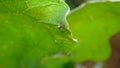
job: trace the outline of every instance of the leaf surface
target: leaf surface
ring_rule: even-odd
[[[117,8],[120,8],[120,2],[105,2],[103,3],[86,3],[86,5],[85,6],[81,8],[81,7],[77,9],[77,10],[73,12],[69,15],[68,15],[67,19],[69,23],[74,36],[78,39],[78,43],[76,48],[72,51],[71,57],[74,61],[81,62],[88,60],[99,61],[103,61],[107,59],[110,55],[111,50],[110,48],[109,41],[112,35],[113,35],[118,32],[120,32],[120,9]]]

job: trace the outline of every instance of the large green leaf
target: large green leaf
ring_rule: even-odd
[[[62,29],[59,29],[57,25],[59,22],[63,22],[63,19],[65,24],[65,19],[64,17],[68,9],[67,5],[65,3],[58,0],[57,0],[53,2],[53,0],[47,1],[49,0],[41,1],[43,0],[37,0],[36,2],[33,0],[29,0],[27,1],[32,1],[30,7],[31,5],[34,6],[27,11],[28,5],[26,4],[26,0],[1,0],[0,7],[0,68],[38,68],[40,61],[44,56],[53,54],[60,51],[68,53],[72,48],[73,44],[74,44],[71,37],[68,36],[71,35],[70,31],[63,27]],[[37,10],[35,6],[37,2],[37,4],[39,4],[40,3],[46,6],[40,6],[43,8]],[[51,8],[53,7],[45,4],[49,3],[50,1],[52,4],[49,5],[54,5],[54,7],[57,7],[57,9],[53,9]],[[34,14],[34,10],[40,12],[35,17]],[[52,14],[48,14],[48,9],[52,11]],[[62,14],[58,14],[59,12],[59,10],[61,10],[60,13]],[[56,5],[54,4],[53,3],[57,3]],[[41,2],[38,3],[38,1],[39,1]],[[43,11],[47,11],[47,12],[45,12]],[[43,18],[46,17],[48,18]],[[27,5],[27,7],[25,6]],[[39,5],[37,6],[39,7]],[[51,9],[49,9],[50,7]],[[46,10],[44,10],[45,8]],[[60,19],[59,17],[60,15]],[[44,2],[46,3],[43,3]],[[62,3],[59,3],[60,2]],[[55,13],[56,12],[58,13]]]
[[[71,57],[74,61],[78,61],[81,62],[86,60],[101,61],[102,61],[108,58],[110,54],[111,50],[110,48],[109,41],[110,37],[119,31],[120,31],[120,8],[119,10],[120,6],[120,2],[105,2],[103,3],[86,3],[86,4],[82,9],[81,7],[74,11],[67,17],[67,19],[69,23],[74,36],[78,39],[78,43],[76,48],[72,51]]]
[[[50,24],[42,24],[27,16],[25,16],[22,14],[18,14],[4,13],[0,13],[0,46],[0,66],[3,66],[7,68],[17,68],[22,66],[20,65],[22,65],[28,68],[34,68],[36,64],[38,64],[40,60],[43,56],[52,54],[57,52],[62,51],[67,53],[68,51],[72,49],[73,43],[72,41],[67,38],[64,34],[64,31],[63,33],[58,29],[56,25]]]

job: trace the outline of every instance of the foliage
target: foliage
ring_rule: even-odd
[[[93,61],[102,61],[109,57],[110,53],[110,49],[109,42],[110,37],[116,33],[120,31],[120,26],[119,28],[120,22],[119,24],[120,20],[120,16],[119,18],[120,12],[119,14],[120,10],[117,8],[120,8],[119,4],[120,4],[119,2],[112,3],[110,2],[106,2],[104,3],[86,3],[88,4],[84,7],[70,14],[67,19],[70,25],[72,31],[74,35],[78,40],[79,42],[78,41],[77,46],[72,52],[72,59],[76,61],[95,60]]]
[[[66,21],[65,17],[68,11],[69,11],[69,7],[62,1],[58,0],[35,0],[37,1],[31,0],[0,0],[0,68],[69,68],[73,68],[73,63],[87,61],[85,60],[99,61],[103,61],[109,57],[110,53],[109,38],[114,34],[120,30],[119,24],[120,20],[119,16],[120,12],[119,7],[120,9],[119,2],[113,2],[115,3],[110,2],[102,3],[85,3],[88,4],[84,7],[80,9],[78,9],[67,16],[67,19],[71,28],[69,31],[69,27],[67,22]],[[72,36],[71,30],[73,32],[74,37],[78,39],[78,41],[76,44],[73,40],[75,39]],[[59,54],[60,51],[60,56]]]
[[[37,1],[37,2],[33,0],[28,0],[29,6],[26,4],[26,0],[12,0],[14,1],[8,0],[1,0],[0,7],[1,7],[0,10],[0,67],[4,66],[6,68],[19,68],[24,67],[29,68],[33,68],[37,67],[41,58],[47,55],[53,54],[59,51],[68,52],[70,49],[71,51],[72,46],[74,46],[74,42],[68,36],[68,35],[70,36],[71,34],[64,25],[66,24],[64,18],[65,15],[68,9],[66,4],[64,2],[58,1],[56,0],[55,2],[51,0],[50,3],[51,1],[50,5],[48,2],[48,0],[44,1]],[[63,26],[61,30],[57,27],[58,22],[62,22]],[[54,11],[54,8],[58,8],[56,9]],[[52,11],[47,11],[49,9]],[[41,2],[41,4],[39,3]],[[62,14],[59,14],[60,13]]]

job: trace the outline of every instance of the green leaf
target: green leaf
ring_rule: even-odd
[[[9,68],[23,68],[21,67],[28,68],[37,68],[35,67],[39,66],[40,60],[43,57],[47,55],[53,54],[59,52],[59,51],[66,52],[66,53],[70,51],[74,45],[72,44],[74,44],[72,40],[68,39],[68,35],[67,31],[63,31],[61,32],[56,25],[52,24],[48,24],[37,22],[36,23],[36,19],[32,18],[29,16],[24,15],[21,13],[10,13],[0,12],[0,67]]]
[[[103,61],[107,59],[110,55],[111,50],[110,48],[109,41],[112,35],[113,35],[118,32],[120,32],[120,9],[117,8],[120,8],[120,2],[105,2],[103,3],[86,3],[86,5],[82,8],[77,8],[77,10],[73,12],[69,15],[68,15],[67,19],[69,23],[74,36],[78,39],[77,47],[73,50],[71,54],[71,58],[75,61],[82,62],[87,60],[98,61]]]
[[[68,6],[63,2],[57,0],[55,1],[50,0],[52,1],[44,0],[46,1],[39,0],[36,1],[36,2],[33,0],[29,0],[27,1],[32,1],[29,6],[29,7],[33,7],[28,9],[28,5],[26,4],[26,0],[1,0],[0,7],[0,68],[2,67],[7,68],[35,68],[39,66],[40,61],[44,56],[49,55],[56,53],[60,51],[67,53],[72,49],[74,43],[73,42],[70,37],[68,36],[72,34],[63,26],[62,30],[58,28],[57,24],[60,22],[64,23],[66,26],[65,19],[65,15],[68,9]],[[35,17],[34,14],[36,14],[34,11],[38,11],[39,12]],[[46,5],[46,4],[50,2],[52,3],[52,4]],[[50,15],[49,12],[47,10],[51,10]],[[41,5],[42,4],[46,6],[41,6]],[[38,6],[37,8],[36,6],[38,3]],[[54,2],[56,4],[53,4]],[[55,8],[57,8],[57,9],[53,9]],[[39,2],[37,1],[41,1]],[[39,4],[40,3],[41,3],[40,5]],[[44,2],[46,3],[43,3]],[[50,6],[51,5],[53,6]],[[54,5],[54,8],[53,7]]]
[[[57,52],[62,51],[67,53],[68,52],[72,49],[73,43],[73,42],[66,37],[65,36],[67,35],[63,35],[66,33],[63,33],[58,29],[56,25],[50,24],[41,23],[37,22],[32,18],[28,16],[26,16],[22,14],[0,13],[0,47],[0,67],[4,66],[6,68],[18,68],[24,66],[22,67],[29,68],[35,68],[39,63],[40,59],[46,55],[48,55],[53,54]]]

